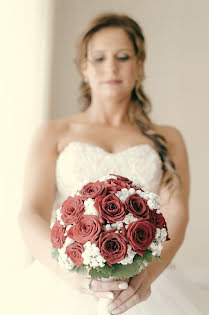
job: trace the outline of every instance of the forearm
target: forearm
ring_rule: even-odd
[[[155,281],[156,279],[164,270],[171,262],[177,252],[181,246],[184,240],[187,225],[187,221],[185,220],[178,228],[175,232],[171,230],[169,234],[170,238],[170,240],[165,242],[163,245],[163,250],[162,248],[161,256],[162,262],[157,261],[154,257],[152,263],[147,266],[147,270],[151,280],[151,283]]]
[[[19,217],[19,224],[24,242],[29,249],[32,255],[44,265],[53,271],[57,274],[64,276],[66,273],[59,265],[51,256],[51,242],[50,237],[51,231],[49,222],[42,218],[39,214],[34,211],[28,214],[21,214]]]

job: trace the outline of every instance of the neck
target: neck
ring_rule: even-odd
[[[119,127],[123,125],[131,124],[131,122],[129,116],[129,112],[131,104],[130,99],[130,98],[120,100],[106,99],[98,99],[94,98],[91,103],[87,110],[85,111],[88,116],[88,120],[94,123],[111,126],[112,127]]]

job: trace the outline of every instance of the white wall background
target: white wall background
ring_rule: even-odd
[[[192,267],[202,266],[206,268],[209,264],[208,244],[209,208],[205,199],[208,194],[209,170],[208,165],[209,145],[208,141],[209,131],[209,98],[208,87],[209,65],[209,1],[181,0],[172,1],[164,0],[136,0],[122,1],[117,0],[95,1],[73,1],[63,0],[56,2],[56,10],[54,30],[54,40],[51,97],[51,117],[56,119],[79,111],[77,96],[79,76],[73,63],[74,51],[74,43],[78,34],[95,15],[104,11],[111,11],[129,14],[141,24],[147,41],[146,81],[145,88],[153,103],[152,117],[157,123],[173,125],[180,129],[184,136],[190,158],[191,178],[191,189],[190,208],[191,218],[185,242],[175,258],[175,262],[180,268],[185,266]]]
[[[50,60],[51,38],[53,11],[53,6],[51,1],[34,0],[20,0],[18,1],[8,0],[0,2],[0,85],[1,89],[0,94],[1,118],[0,131],[1,147],[0,164],[1,226],[0,230],[1,240],[1,254],[0,271],[1,285],[24,268],[30,258],[21,240],[17,222],[17,217],[21,204],[22,196],[24,165],[29,143],[34,132],[38,125],[44,120],[48,118],[48,83],[50,79]]]

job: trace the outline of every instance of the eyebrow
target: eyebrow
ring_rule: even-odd
[[[121,48],[123,49],[119,49],[118,52],[126,50],[124,51],[131,51],[131,52],[134,50],[127,48]],[[92,50],[92,53],[99,52],[105,52],[105,50]]]

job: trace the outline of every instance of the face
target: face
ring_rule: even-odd
[[[134,49],[133,43],[124,30],[120,28],[108,27],[110,28],[104,28],[95,33],[90,40],[88,44],[87,59],[83,65],[83,74],[88,80],[91,90],[92,96],[97,95],[103,97],[126,97],[130,95],[135,85],[136,79],[141,72],[141,62],[137,60]]]

